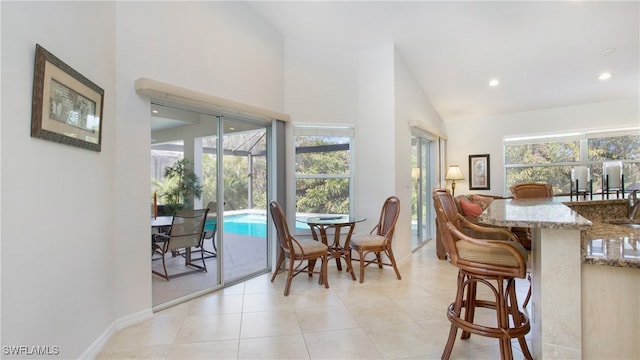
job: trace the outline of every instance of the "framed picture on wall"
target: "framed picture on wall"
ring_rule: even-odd
[[[489,154],[480,154],[478,155],[469,155],[469,188],[472,190],[490,190],[490,158]]]
[[[36,46],[32,106],[32,113],[31,136],[95,151],[101,151],[102,124],[102,114],[104,90],[69,66],[38,44]]]

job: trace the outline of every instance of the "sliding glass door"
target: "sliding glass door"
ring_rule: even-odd
[[[431,239],[433,235],[433,221],[434,217],[432,201],[430,190],[435,182],[435,161],[436,152],[434,148],[435,142],[424,137],[416,136],[412,136],[412,202],[411,206],[412,212],[412,248],[416,249],[427,241]]]
[[[240,281],[252,275],[263,273],[267,270],[269,249],[267,238],[267,203],[268,195],[267,170],[268,139],[269,128],[263,124],[248,122],[221,116],[223,128],[222,145],[222,174],[224,185],[222,194],[224,201],[224,220],[221,229],[224,280],[226,284]]]
[[[197,272],[167,280],[152,276],[152,300],[155,308],[161,308],[222,286],[231,284],[268,271],[270,246],[267,235],[267,218],[266,214],[268,194],[267,173],[268,144],[270,124],[249,119],[231,118],[198,110],[157,103],[152,105],[151,184],[152,204],[158,204],[151,216],[173,216],[174,207],[167,205],[170,187],[174,185],[166,176],[166,169],[186,158],[186,167],[195,173],[202,188],[201,197],[180,202],[196,209],[208,207],[209,213],[205,226],[204,250],[207,272]],[[187,271],[183,257],[179,252],[165,257],[169,274]],[[163,266],[156,255],[152,261],[152,269]]]

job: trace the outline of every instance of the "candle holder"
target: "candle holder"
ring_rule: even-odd
[[[622,169],[622,161],[609,161],[607,162],[603,162],[603,168],[602,189],[603,199],[609,199],[609,194],[615,191],[616,195],[616,198],[619,198],[621,192],[624,198],[624,175]]]
[[[591,201],[593,198],[593,181],[591,178],[588,182],[589,186],[588,188],[580,189],[580,184],[579,180],[575,180],[575,188],[574,185],[574,181],[571,181],[570,196],[570,200],[573,201],[573,196],[575,192],[576,197],[576,201],[579,200],[580,195],[582,194],[584,200],[586,200],[588,194]]]
[[[573,201],[573,195],[576,194],[576,200],[579,200],[581,193],[585,201],[588,194],[591,201],[593,198],[593,182],[590,175],[590,169],[585,166],[575,166],[571,171],[570,194],[570,200]]]

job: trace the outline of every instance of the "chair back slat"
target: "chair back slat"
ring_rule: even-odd
[[[510,187],[514,199],[520,199],[543,198],[549,198],[553,197],[553,189],[551,185],[547,183],[520,183]]]
[[[280,206],[276,201],[271,201],[269,206],[271,215],[275,226],[280,247],[287,252],[291,252],[291,236],[289,230],[288,224],[284,212]]]
[[[432,190],[432,195],[434,202],[434,206],[436,210],[436,222],[438,230],[441,234],[443,239],[442,243],[449,260],[455,262],[457,259],[457,252],[455,246],[455,239],[453,239],[449,231],[447,231],[447,223],[451,222],[452,224],[457,225],[458,221],[456,220],[458,212],[454,199],[449,190],[436,188]]]
[[[171,228],[169,232],[170,239],[166,250],[172,250],[190,247],[200,247],[204,234],[204,227],[207,213],[209,209],[205,208],[206,209],[190,210],[181,210],[176,212],[173,217]]]
[[[390,241],[393,235],[399,214],[400,210],[400,202],[398,198],[393,195],[385,200],[381,211],[380,218],[378,225],[377,234],[386,237]]]

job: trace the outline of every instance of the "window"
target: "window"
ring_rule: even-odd
[[[532,137],[509,137],[504,139],[505,186],[507,190],[513,184],[524,182],[546,182],[552,184],[555,194],[569,194],[571,185],[571,169],[579,165],[589,167],[593,184],[593,193],[600,193],[602,186],[602,171],[604,162],[616,160],[622,162],[623,168],[625,190],[640,189],[640,135],[638,129],[624,130],[589,132]]]
[[[295,152],[296,207],[298,214],[350,214],[352,203],[351,199],[353,154],[352,148],[354,129],[350,127],[318,127],[296,126],[294,130]]]

